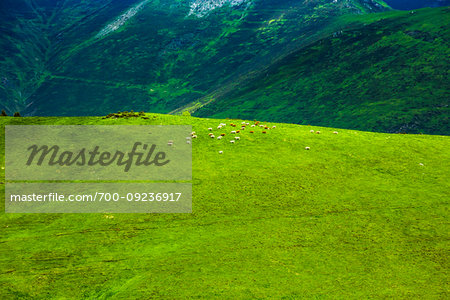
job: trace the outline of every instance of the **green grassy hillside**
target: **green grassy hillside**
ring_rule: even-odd
[[[267,123],[268,127],[277,126],[263,134],[261,128],[256,127],[253,134],[244,129],[235,145],[230,143],[229,125],[224,131],[227,138],[220,140],[208,138],[208,127],[216,128],[219,123],[241,123],[237,120],[201,119],[190,117],[148,114],[149,119],[102,119],[98,117],[50,118],[0,118],[0,124],[95,124],[104,125],[127,124],[191,124],[199,137],[193,140],[193,214],[0,214],[0,299],[90,298],[132,299],[158,297],[169,299],[189,297],[239,299],[272,297],[288,299],[299,298],[448,298],[448,272],[450,175],[450,139],[443,136],[385,134],[300,125]],[[4,167],[4,154],[2,149],[0,163]],[[4,195],[4,178],[0,192]]]
[[[196,112],[197,116],[256,118],[270,121],[289,122],[375,131],[417,133],[450,134],[449,82],[450,32],[450,8],[438,8],[436,9],[424,9],[413,12],[396,12],[358,17],[362,20],[367,19],[367,25],[344,31],[339,31],[328,37],[296,52],[269,68],[257,80],[245,81],[226,91],[219,91],[206,96],[203,103],[195,103],[190,107],[194,110],[203,104]],[[349,21],[356,17],[345,17]],[[380,18],[374,22],[373,18]]]

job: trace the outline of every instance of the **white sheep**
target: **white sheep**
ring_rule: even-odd
[[[210,131],[214,130],[212,128],[208,128],[209,132]]]
[[[249,125],[251,124],[247,122],[246,124],[245,122],[245,125]]]
[[[275,127],[277,126],[272,126],[273,129],[277,128]]]
[[[245,122],[240,123],[243,125],[244,125],[247,123]]]
[[[231,134],[236,134],[236,131],[231,131]]]
[[[213,135],[209,136],[212,138],[215,138],[215,136]]]
[[[217,139],[220,140],[222,139],[222,136],[218,136]]]
[[[266,127],[263,125],[259,125],[259,127]]]
[[[315,131],[314,130],[310,130],[310,133],[314,133]]]
[[[338,132],[336,131],[334,131],[333,134],[338,134]]]
[[[305,150],[310,150],[310,147],[305,147]]]
[[[192,132],[191,135],[192,136],[196,134],[196,132]]]
[[[231,140],[230,143],[235,143],[235,141],[233,140]]]
[[[219,125],[217,128],[217,129],[221,129],[223,127]]]
[[[316,131],[316,134],[320,134],[321,132],[320,131]]]
[[[193,135],[192,138],[197,138],[197,135]]]
[[[219,154],[223,154],[223,151],[219,151]]]
[[[240,140],[240,137],[236,136],[235,138],[236,140]]]
[[[254,125],[251,125],[251,127],[255,127],[257,125],[252,124]]]

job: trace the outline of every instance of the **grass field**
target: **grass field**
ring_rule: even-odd
[[[266,124],[278,127],[263,134],[258,126],[252,135],[247,129],[240,134],[241,140],[233,144],[229,143],[231,127],[226,126],[227,137],[221,141],[209,138],[207,128],[216,128],[220,122],[241,124],[239,120],[200,119],[192,117],[147,114],[151,119],[103,119],[99,117],[43,118],[0,118],[1,127],[8,124],[191,124],[199,137],[193,140],[193,214],[0,214],[0,299],[55,298],[99,298],[130,299],[159,297],[168,299],[197,298],[247,299],[254,298],[336,298],[340,299],[389,298],[405,299],[418,298],[448,298],[448,254],[449,250],[448,201],[450,197],[450,138],[442,136],[385,134],[285,124]],[[4,147],[3,143],[0,163],[4,167]],[[4,171],[0,193],[4,199]],[[317,135],[309,130],[322,131]]]

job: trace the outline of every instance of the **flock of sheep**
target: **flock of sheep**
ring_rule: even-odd
[[[235,142],[241,140],[240,136],[236,135],[247,129],[247,126],[250,126],[250,128],[257,128],[259,127],[264,129],[260,133],[266,134],[268,130],[277,128],[275,126],[269,127],[265,125],[260,123],[259,121],[255,121],[255,123],[251,125],[247,122],[242,122],[240,130],[231,130],[229,133],[235,135],[234,138],[230,140],[230,143],[235,144]],[[208,136],[213,139],[221,140],[225,138],[226,133],[221,133],[216,137],[213,132],[213,128],[208,128]],[[221,123],[217,126],[217,130],[223,130],[227,125],[226,123]],[[192,132],[190,136],[194,139],[198,137],[196,132]],[[310,130],[311,134],[312,133],[320,134],[322,132],[318,131]],[[238,126],[234,123],[230,123],[229,126],[233,127],[233,128]],[[252,134],[256,131],[253,130],[248,131]],[[310,150],[310,147],[305,147],[305,150]],[[338,132],[334,130],[333,134],[338,134]],[[223,154],[223,151],[219,151],[219,154]]]
[[[234,144],[235,142],[240,140],[241,138],[242,137],[236,135],[247,129],[247,126],[250,126],[250,128],[255,128],[260,127],[264,129],[265,130],[261,131],[265,135],[269,129],[275,129],[276,127],[277,126],[273,126],[270,128],[267,126],[262,124],[258,121],[257,120],[254,124],[250,125],[250,123],[246,122],[242,122],[240,126],[241,126],[240,129],[236,130],[231,130],[230,133],[231,134],[235,135],[233,139],[230,140],[230,143]],[[214,133],[213,132],[213,128],[208,128],[209,133],[208,134],[209,137],[213,139],[221,140],[225,138],[226,137],[226,133],[221,133],[216,137]],[[217,126],[217,130],[223,130],[227,125],[226,123],[221,123]],[[190,136],[194,139],[198,137],[197,136],[196,132],[192,132]],[[233,128],[237,127],[237,125],[233,123],[230,123],[229,126],[233,127]],[[249,131],[251,134],[255,133],[254,129]],[[219,155],[223,153],[223,151],[219,151]]]

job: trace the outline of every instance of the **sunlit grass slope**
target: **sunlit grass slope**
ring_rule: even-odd
[[[241,140],[231,145],[230,125],[220,131],[216,129],[219,122],[241,124],[240,120],[201,119],[190,117],[146,114],[149,119],[103,119],[96,117],[48,118],[0,118],[1,127],[7,124],[97,124],[101,125],[130,124],[191,124],[199,137],[193,140],[193,214],[0,214],[0,298],[98,298],[129,299],[158,297],[176,299],[191,297],[241,299],[272,297],[287,299],[305,297],[328,298],[445,298],[448,292],[448,265],[449,235],[448,219],[450,138],[441,136],[384,134],[285,124],[271,124],[265,135],[259,126],[239,133]],[[220,141],[208,137],[208,126],[227,135]],[[4,167],[4,149],[0,161]]]

